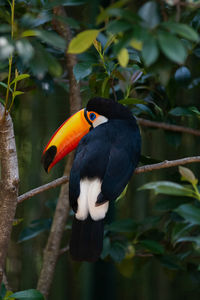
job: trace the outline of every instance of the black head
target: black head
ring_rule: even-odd
[[[89,111],[93,111],[109,119],[133,119],[133,118],[132,114],[128,108],[119,103],[112,99],[108,99],[99,97],[95,97],[90,100],[89,101],[86,108],[88,112]]]

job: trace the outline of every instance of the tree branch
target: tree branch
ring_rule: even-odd
[[[60,255],[64,254],[65,252],[69,251],[69,245],[67,245],[67,246],[60,249],[59,254]]]
[[[161,122],[157,122],[140,118],[136,118],[139,125],[144,126],[158,128],[171,131],[185,133],[191,134],[196,136],[200,136],[200,130],[198,130],[186,127],[175,125],[173,125]]]
[[[5,263],[11,231],[16,209],[17,204],[18,186],[19,178],[18,169],[18,165],[15,141],[12,120],[9,114],[4,115],[5,108],[0,104],[0,162],[1,166],[0,187],[0,287],[3,277]]]
[[[69,188],[68,184],[63,184],[60,193],[51,229],[48,239],[46,247],[44,251],[43,264],[42,268],[38,282],[37,289],[47,298],[49,293],[50,287],[53,280],[54,273],[58,257],[59,257],[61,240],[65,227],[66,222],[69,214]],[[68,54],[66,49],[65,57],[66,55],[66,65],[68,73],[70,92],[69,90],[70,115],[81,109],[81,104],[80,89],[77,83],[73,73],[73,67],[77,64],[76,55]],[[69,42],[71,38],[71,33],[69,27],[61,23],[60,21],[54,20],[53,23],[54,29],[63,37]],[[64,173],[64,177],[68,177],[73,161],[73,153],[70,153]],[[54,8],[54,15],[59,16],[66,17],[65,11],[63,7],[59,6],[59,7]],[[54,186],[55,188],[55,181]]]
[[[188,157],[176,160],[170,161],[166,160],[162,162],[154,164],[148,165],[147,165],[140,167],[136,168],[134,173],[137,174],[143,173],[145,172],[149,172],[154,170],[158,170],[160,169],[173,167],[181,165],[183,165],[196,162],[200,162],[200,156],[196,156],[194,157]]]
[[[18,203],[24,202],[23,201],[35,196],[36,195],[41,193],[45,191],[50,189],[55,188],[63,184],[68,182],[68,176],[64,176],[62,177],[61,177],[52,181],[53,182],[48,183],[37,188],[31,190],[18,197]]]
[[[183,165],[196,162],[200,162],[200,156],[196,156],[194,157],[189,157],[171,161],[166,160],[162,162],[156,164],[152,164],[139,167],[135,169],[134,174],[137,174],[144,173],[165,168],[175,167],[176,166]],[[53,181],[34,189],[29,191],[22,195],[18,197],[18,203],[20,203],[32,197],[45,191],[63,184],[64,183],[68,182],[68,176],[63,176]]]

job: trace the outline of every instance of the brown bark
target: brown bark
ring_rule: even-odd
[[[135,169],[134,174],[138,174],[148,172],[165,168],[168,168],[187,164],[200,162],[200,156],[196,156],[192,157],[188,157],[170,161],[166,160],[162,162],[154,164],[142,166]],[[18,197],[18,203],[20,203],[32,197],[45,191],[63,184],[64,183],[68,182],[68,178],[67,176],[63,176],[49,183],[29,191],[22,195]]]
[[[157,128],[170,131],[178,132],[182,133],[186,133],[191,134],[196,136],[200,136],[200,130],[195,129],[182,126],[174,125],[162,122],[158,122],[145,119],[139,118],[137,118],[137,121],[139,125],[144,126],[155,128]]]
[[[23,201],[33,197],[36,195],[41,193],[52,188],[56,188],[56,187],[61,185],[67,182],[68,182],[68,176],[63,176],[60,178],[56,179],[51,182],[44,185],[40,186],[37,188],[31,190],[24,194],[19,196],[17,200],[18,203],[24,202]]]
[[[16,209],[17,204],[18,186],[19,178],[18,169],[18,165],[15,141],[12,120],[9,114],[3,118],[4,112],[4,108],[0,103],[0,165],[1,169],[0,186],[0,287],[3,277],[5,263],[11,231]]]
[[[42,270],[41,271],[37,287],[38,291],[39,289],[47,299],[49,292],[53,278],[57,260],[59,256],[61,239],[64,231],[69,212],[68,185],[68,183],[62,185],[52,225],[48,240],[44,253]],[[70,113],[72,114],[81,109],[81,105],[80,89],[75,79],[73,72],[73,68],[77,61],[75,55],[68,54],[66,49],[66,65],[68,73],[70,89],[69,97],[70,103]],[[65,25],[54,19],[53,23],[55,30],[69,42],[70,38],[71,38],[70,29]],[[73,159],[73,152],[68,157],[68,159],[64,174],[64,176],[68,176],[72,165]],[[54,14],[60,16],[67,16],[63,7],[55,7],[54,10]]]

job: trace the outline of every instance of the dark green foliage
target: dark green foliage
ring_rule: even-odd
[[[22,291],[11,294],[8,298],[9,299],[13,299],[15,298],[20,300],[24,299],[25,300],[44,300],[44,298],[42,294],[38,291],[33,289],[29,289],[29,290]]]
[[[16,80],[14,70],[18,70],[17,88],[26,95],[18,94],[13,112],[18,151],[21,181],[20,185],[21,193],[61,175],[63,171],[58,167],[52,175],[44,175],[40,162],[42,150],[50,135],[68,116],[69,80],[66,70],[65,54],[67,42],[56,33],[52,25],[54,18],[71,27],[73,37],[86,30],[95,30],[96,40],[91,39],[91,31],[84,36],[83,43],[79,45],[78,63],[74,68],[74,74],[81,87],[81,94],[84,107],[90,97],[97,96],[114,98],[130,108],[137,117],[199,129],[199,86],[200,82],[199,69],[200,48],[199,43],[200,15],[197,8],[190,6],[188,1],[184,2],[179,16],[176,6],[166,4],[170,1],[139,1],[88,1],[72,0],[38,1],[16,0],[14,35],[11,39],[10,7],[7,1],[0,1],[0,102],[5,103],[8,72],[8,60],[13,54],[11,81]],[[162,299],[173,300],[199,298],[199,291],[200,208],[197,182],[186,171],[187,183],[181,183],[179,174],[175,171],[157,171],[146,175],[135,175],[127,190],[126,196],[122,195],[116,204],[115,221],[113,215],[105,226],[103,251],[101,255],[101,286],[105,286],[104,277],[109,276],[109,289],[116,292],[119,299]],[[15,290],[24,290],[13,295],[1,285],[0,299],[43,299],[39,292],[27,289],[35,286],[42,263],[42,256],[55,208],[58,191],[52,191],[26,201],[17,213],[19,218],[23,217],[23,222],[13,229],[14,242],[11,247],[19,248],[16,261],[20,257],[21,270],[17,268],[12,260],[13,253],[8,254],[8,273],[11,284],[15,285]],[[166,159],[175,159],[199,154],[199,144],[198,139],[185,134],[166,132],[157,129],[141,127],[143,138],[143,154],[141,158],[142,165],[160,162]],[[96,266],[82,265],[79,270],[64,254],[59,260],[50,299],[94,299],[89,296],[95,284],[99,286],[99,281],[95,283]],[[54,17],[53,8],[58,5],[66,6],[67,17]],[[70,214],[66,227],[61,247],[65,247],[68,242],[72,219]],[[83,53],[84,43],[89,37],[89,44]],[[141,186],[151,191],[135,191]],[[14,81],[9,89],[11,95],[14,91]],[[199,177],[198,164],[194,173]],[[111,286],[111,277],[116,282]],[[105,289],[105,299],[109,292]],[[113,264],[116,268],[114,278]]]

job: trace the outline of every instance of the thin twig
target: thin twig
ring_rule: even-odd
[[[60,249],[59,254],[60,255],[64,254],[65,252],[69,251],[69,245],[67,245],[67,246]]]
[[[189,157],[171,161],[166,160],[162,162],[155,164],[146,165],[135,169],[134,174],[138,174],[148,172],[165,168],[175,167],[175,166],[187,164],[196,162],[200,162],[200,156],[197,156],[193,157]],[[20,203],[32,197],[45,191],[63,184],[64,183],[68,182],[68,178],[67,176],[63,176],[53,181],[39,187],[35,189],[29,191],[22,195],[18,197],[18,203]]]
[[[176,160],[170,161],[166,160],[162,162],[154,164],[148,165],[147,165],[140,167],[136,168],[134,173],[137,174],[143,173],[145,172],[149,172],[154,170],[158,170],[160,169],[173,167],[181,165],[183,165],[196,162],[200,162],[200,156],[196,156],[194,157],[189,157]]]
[[[158,128],[171,131],[178,132],[186,133],[191,134],[196,136],[200,136],[200,130],[192,129],[192,128],[175,125],[170,124],[161,122],[157,122],[140,118],[137,118],[137,122],[142,126],[144,126]]]
[[[31,190],[18,197],[18,203],[24,202],[23,201],[35,196],[36,195],[41,193],[52,188],[56,188],[58,186],[62,185],[64,183],[68,182],[68,177],[66,176],[62,176],[64,177],[61,177],[52,181],[53,182],[48,183],[37,188]]]

